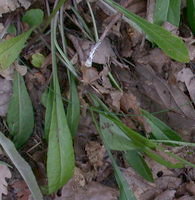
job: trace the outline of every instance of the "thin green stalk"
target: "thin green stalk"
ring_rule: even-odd
[[[59,0],[59,1],[53,10],[51,14],[46,20],[44,24],[45,24],[41,31],[42,32],[44,32],[47,27],[48,27],[51,22],[52,19],[56,14],[61,7],[67,0]]]
[[[117,82],[114,78],[112,74],[111,73],[110,71],[108,74],[108,76],[113,84],[114,84],[114,86],[122,92],[123,92],[123,91]]]
[[[64,27],[63,20],[63,11],[64,7],[62,6],[60,10],[60,27],[59,28],[61,36],[62,42],[63,51],[65,55],[67,55],[66,46],[67,43],[66,42],[64,30],[64,29],[63,25]]]
[[[75,77],[78,77],[75,71],[74,67],[67,57],[66,56],[62,50],[57,42],[56,37],[54,42],[55,44],[55,45],[61,56],[64,60],[68,69],[73,73]]]
[[[83,28],[81,28],[84,34],[92,41],[94,41],[93,36],[90,30],[87,25],[83,19],[80,15],[78,11],[74,9],[76,8],[72,7],[71,8],[72,10],[80,22],[82,27]]]
[[[95,42],[98,42],[99,38],[98,34],[97,27],[94,15],[90,4],[88,0],[86,1],[91,15],[94,29],[95,38]]]

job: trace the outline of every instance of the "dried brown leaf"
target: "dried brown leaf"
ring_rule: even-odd
[[[11,173],[8,167],[9,166],[4,165],[0,165],[0,199],[2,198],[2,194],[7,195],[7,187],[8,185],[6,181],[6,178],[11,178]]]
[[[104,146],[100,145],[99,143],[94,141],[90,141],[87,145],[86,143],[85,151],[86,149],[87,155],[89,159],[90,164],[95,168],[93,169],[97,169],[97,168],[102,166],[104,164],[103,160],[105,155],[105,150]]]
[[[157,181],[156,179],[155,183],[157,187],[158,188],[162,190],[171,189],[176,189],[182,184],[182,180],[183,179],[172,176],[163,176],[159,178],[157,178]]]
[[[168,109],[172,109],[176,112],[179,113],[189,119],[195,119],[195,112],[191,104],[190,103],[190,99],[175,85],[170,85],[163,79],[157,76],[153,69],[148,65],[147,64],[148,69],[143,65],[137,65],[136,67],[136,71],[149,82],[150,82],[149,85],[152,85],[155,89],[161,99],[161,101]]]
[[[83,78],[83,82],[86,84],[90,84],[95,81],[99,78],[99,75],[96,69],[92,67],[88,68],[86,67],[82,67],[81,71],[82,69]]]
[[[174,197],[176,192],[175,190],[167,190],[163,192],[154,199],[155,200],[173,200]]]
[[[185,68],[181,70],[177,75],[177,80],[185,83],[185,84],[190,95],[192,101],[195,102],[195,77],[193,73],[190,68]]]
[[[123,169],[123,173],[127,181],[134,193],[137,199],[140,199],[142,195],[143,194],[147,191],[150,190],[154,190],[156,193],[156,189],[155,184],[151,183],[148,182],[141,177],[131,168],[126,168],[128,169]]]
[[[8,0],[4,1],[0,1],[0,15],[1,17],[3,13],[5,13],[13,11],[17,8],[20,7],[24,7],[26,9],[30,7],[31,3],[30,2],[32,1],[24,0]]]
[[[151,128],[150,127],[143,116],[142,117],[140,106],[138,101],[136,97],[137,96],[135,96],[131,93],[124,93],[122,97],[120,102],[121,108],[122,110],[126,112],[126,113],[133,114],[133,118],[131,118],[139,122],[144,128],[146,132],[151,132]]]
[[[114,189],[100,184],[96,182],[92,182],[87,185],[85,186],[87,187],[79,187],[75,186],[76,182],[74,182],[74,179],[71,179],[62,189],[60,197],[56,196],[55,199],[56,200],[82,200],[80,199],[87,200],[117,200],[118,192]]]
[[[191,195],[195,196],[195,183],[192,181],[190,181],[190,182],[186,184],[186,189],[190,195]]]
[[[160,73],[162,73],[163,69],[163,67],[169,65],[170,61],[171,61],[170,58],[165,55],[159,48],[155,48],[145,55],[136,55],[137,58],[138,56],[137,62],[141,64],[146,64],[144,65],[148,64],[151,65],[155,72]]]
[[[18,180],[14,181],[11,185],[13,187],[14,191],[15,195],[16,193],[17,199],[18,200],[28,200],[29,198],[29,196],[31,193],[28,187],[24,181],[22,180]]]
[[[117,110],[115,111],[120,111],[120,101],[123,94],[121,93],[123,92],[117,91],[112,91],[110,94],[112,101],[112,106]]]
[[[100,45],[95,52],[93,59],[93,62],[96,63],[101,64],[105,64],[109,61],[111,57],[115,57],[115,54],[111,46],[110,40],[107,38],[105,38],[101,43]]]

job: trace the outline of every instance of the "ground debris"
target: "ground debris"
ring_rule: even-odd
[[[17,8],[20,7],[25,7],[23,8],[28,9],[30,7],[32,0],[8,0],[4,1],[0,1],[0,15],[1,17],[3,13],[5,13],[13,11]]]
[[[2,195],[5,194],[3,195],[7,195],[7,187],[8,185],[6,181],[6,178],[9,178],[7,179],[11,178],[11,173],[7,165],[5,163],[4,165],[0,164],[0,199],[2,199]]]

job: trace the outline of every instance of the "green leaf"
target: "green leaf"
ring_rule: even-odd
[[[133,192],[130,188],[126,180],[116,163],[110,151],[108,149],[110,160],[111,158],[113,169],[114,167],[115,176],[117,183],[119,187],[120,195],[119,200],[136,200],[136,198]]]
[[[170,0],[156,0],[155,8],[154,13],[154,23],[160,25],[162,25],[163,22],[167,21],[167,17],[168,13]]]
[[[136,148],[137,148],[132,142],[130,138],[126,136],[118,126],[110,120],[108,119],[104,116],[100,114],[99,117],[100,123],[100,127],[102,135],[105,141],[106,141],[109,148],[109,149],[113,150],[124,151],[129,150],[133,150]]]
[[[47,165],[48,189],[49,194],[55,192],[68,182],[68,180],[72,177],[74,169],[74,153],[71,134],[68,125],[62,100],[60,89],[57,72],[56,50],[55,49],[54,39],[56,34],[56,28],[57,24],[52,19],[51,28],[51,42],[52,56],[53,86],[53,94],[50,94],[50,98],[49,102],[47,106],[52,107],[51,112],[48,116],[51,116],[51,119],[46,119],[50,121],[50,125],[46,125],[49,127],[48,134],[48,144]],[[52,99],[52,104],[51,102]]]
[[[17,148],[21,147],[28,139],[32,133],[33,132],[34,124],[34,116],[32,104],[28,93],[22,76],[17,72],[15,72],[13,83],[13,94],[10,101],[8,109],[7,120],[8,125],[10,133]]]
[[[119,120],[117,116],[114,116],[114,113],[98,111],[98,108],[107,111],[108,108],[106,106],[99,98],[94,95],[90,95],[96,107],[97,107],[96,112],[110,120],[121,129],[123,133],[131,139],[132,143],[135,147],[136,151],[142,154],[144,153],[145,154],[152,159],[161,164],[167,167],[172,168],[180,168],[186,166],[184,165],[191,166],[195,166],[195,165],[170,152],[165,150],[164,148],[159,145],[155,144],[153,140],[150,140],[144,137],[135,131],[132,130]],[[93,116],[93,119],[96,125],[96,127],[101,135],[101,136],[104,140],[104,137],[101,128],[97,125],[96,121]],[[173,163],[167,160],[167,155],[179,161],[181,162]],[[163,153],[164,157],[160,155],[159,156],[159,152]],[[109,147],[109,142],[107,142],[108,149]],[[129,143],[129,141],[126,142]]]
[[[181,137],[173,130],[168,126],[160,120],[153,115],[146,111],[147,110],[142,110],[142,113],[147,120],[147,121],[150,125],[152,129],[152,133],[155,138],[159,140],[171,140],[182,141]]]
[[[23,21],[28,22],[31,27],[31,29],[15,37],[8,40],[6,40],[0,43],[0,70],[3,70],[7,68],[16,60],[20,53],[23,48],[24,48],[25,44],[25,43],[31,34],[34,29],[41,23],[42,23],[43,18],[43,14],[42,10],[38,9],[34,9],[27,11],[23,18]]]
[[[187,17],[188,23],[194,35],[195,35],[195,0],[187,0]]]
[[[24,46],[26,41],[30,35],[32,31],[32,29],[29,30],[29,31],[22,33],[22,34],[8,40],[4,40],[4,41],[0,43],[0,70],[3,70],[9,67],[16,59],[19,55]]]
[[[173,144],[181,146],[184,146],[195,147],[195,143],[184,142],[169,140],[152,140],[153,142],[158,143],[163,143],[170,144],[168,143]]]
[[[31,9],[29,10],[25,13],[25,14],[22,19],[22,21],[27,23],[27,25],[28,23],[30,27],[36,27],[40,25],[42,23],[44,15],[43,11],[40,9]]]
[[[148,147],[152,149],[154,149],[158,146],[157,145],[148,139],[141,135],[137,132],[131,129],[124,124],[124,123],[117,119],[107,115],[105,115],[107,118],[111,120],[130,138],[135,145],[141,148],[141,147],[143,148]]]
[[[44,62],[45,60],[45,56],[42,54],[40,53],[36,53],[32,55],[32,59],[31,62],[34,67],[40,68]]]
[[[45,121],[44,132],[45,134],[44,136],[47,140],[48,138],[50,128],[52,115],[53,101],[54,101],[53,98],[53,85],[51,84],[50,88],[48,90],[47,94],[45,95],[46,101],[46,106]]]
[[[70,74],[70,78],[69,82],[70,86],[70,102],[68,103],[67,114],[67,118],[69,126],[72,136],[72,137],[76,137],[75,136],[77,132],[78,127],[80,118],[80,103],[79,98],[75,81],[74,77]]]
[[[99,133],[101,138],[102,138],[105,148],[107,151],[113,167],[114,169],[115,176],[117,183],[119,187],[120,195],[119,200],[136,200],[136,199],[133,192],[130,188],[125,178],[121,172],[119,168],[116,163],[115,159],[113,157],[111,151],[110,153],[109,145],[109,141],[104,138],[101,129],[98,125],[97,121],[94,116],[94,114],[92,111],[92,117],[96,127]],[[96,98],[93,96],[96,103],[99,103],[95,100],[98,100],[98,98]]]
[[[34,199],[39,200],[43,200],[43,196],[42,195],[31,168],[27,162],[23,159],[17,151],[13,143],[0,132],[0,144],[3,148],[6,153],[17,169],[20,173],[30,190]]]
[[[151,182],[153,182],[153,178],[151,170],[148,166],[144,159],[143,159],[142,155],[140,155],[137,151],[133,150],[134,151],[128,151],[124,154],[125,158],[130,166],[136,171],[137,171],[137,173],[147,180]]]
[[[55,92],[53,99],[52,114],[51,119],[51,123],[49,131],[49,136],[48,138],[49,142],[48,146],[47,163],[48,189],[49,193],[52,193],[56,191],[64,185],[71,178],[73,174],[74,164],[74,154],[73,150],[71,134],[69,130],[62,101],[60,93],[59,85],[55,88],[54,92]]]
[[[167,21],[168,21],[172,24],[178,27],[180,22],[180,16],[181,4],[181,0],[170,0],[169,8],[168,13]]]
[[[146,155],[160,164],[165,166],[169,168],[183,168],[185,165],[184,166],[185,162],[184,163],[182,159],[182,162],[180,162],[174,163],[170,162],[163,157],[159,155],[158,154],[158,153],[152,150],[147,147],[144,150],[144,152]],[[172,155],[170,154],[171,157],[173,157],[173,153]],[[161,152],[163,149],[164,148],[161,148]],[[175,158],[178,160],[179,160],[178,158],[180,157]]]
[[[17,33],[16,27],[12,24],[11,23],[7,29],[7,31],[9,34],[16,35]]]
[[[149,39],[156,43],[165,53],[166,54],[177,61],[182,62],[189,62],[189,55],[187,47],[181,39],[169,32],[163,28],[155,24],[152,24],[140,17],[124,8],[112,0],[103,0],[106,2],[116,9],[122,13],[133,22],[139,26],[142,30],[147,35]]]

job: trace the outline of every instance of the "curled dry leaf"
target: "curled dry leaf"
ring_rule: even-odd
[[[0,96],[1,94],[0,103],[0,116],[5,116],[7,113],[8,105],[12,92],[12,85],[10,80],[7,80],[0,77]]]
[[[84,64],[89,62],[89,66],[91,67],[92,62],[100,64],[106,64],[111,57],[115,57],[115,54],[111,46],[110,40],[107,38],[100,42],[100,41],[95,44],[88,40],[82,39],[80,39],[72,35],[68,34],[68,37],[72,42],[79,56],[79,57],[81,64],[85,66],[86,65]]]
[[[85,84],[89,84],[95,81],[99,78],[99,75],[96,69],[92,67],[91,68],[83,67],[81,68],[83,76],[83,81]]]
[[[102,64],[106,64],[109,60],[111,57],[115,57],[115,54],[111,46],[111,44],[108,38],[105,38],[101,43],[97,49],[96,50],[94,54],[94,55],[93,59],[92,59],[94,63]]]
[[[0,15],[1,17],[3,13],[5,13],[13,11],[17,8],[20,7],[25,7],[23,8],[28,9],[30,7],[31,3],[32,0],[7,0],[5,1],[0,1]]]
[[[195,183],[192,181],[190,181],[190,182],[186,184],[186,189],[190,195],[191,195],[195,196]]]
[[[4,165],[0,165],[0,199],[2,199],[2,194],[7,195],[7,185],[8,185],[6,181],[6,178],[11,178],[11,173],[8,167],[9,166]]]
[[[145,11],[146,9],[147,4],[145,0],[131,0],[129,6],[127,8],[128,10],[143,17],[145,17],[146,13]]]
[[[120,101],[123,94],[122,92],[118,91],[114,91],[110,93],[110,94],[112,101],[112,106],[117,110],[115,111],[120,111]]]
[[[61,196],[60,197],[56,197],[55,200],[77,200],[82,200],[80,199],[87,200],[117,200],[118,198],[118,192],[114,189],[100,184],[96,182],[92,182],[87,185],[85,186],[87,187],[75,187],[75,181],[74,183],[71,179],[63,188],[61,192]]]
[[[145,55],[138,53],[140,54],[135,55],[135,58],[138,63],[143,64],[147,64],[151,65],[155,72],[160,73],[163,71],[163,67],[169,65],[170,61],[171,61],[170,58],[165,55],[162,51],[163,50],[161,50],[157,48],[156,48],[146,53],[144,53]]]
[[[193,73],[190,68],[185,68],[181,70],[177,75],[177,80],[185,83],[185,84],[190,95],[192,101],[195,102],[195,77]]]
[[[173,200],[174,197],[176,192],[175,190],[167,190],[165,191],[156,197],[154,200]]]
[[[31,194],[29,189],[25,182],[22,180],[18,180],[14,181],[11,185],[13,187],[14,191],[15,194],[16,192],[17,200],[28,200],[30,194]]]

